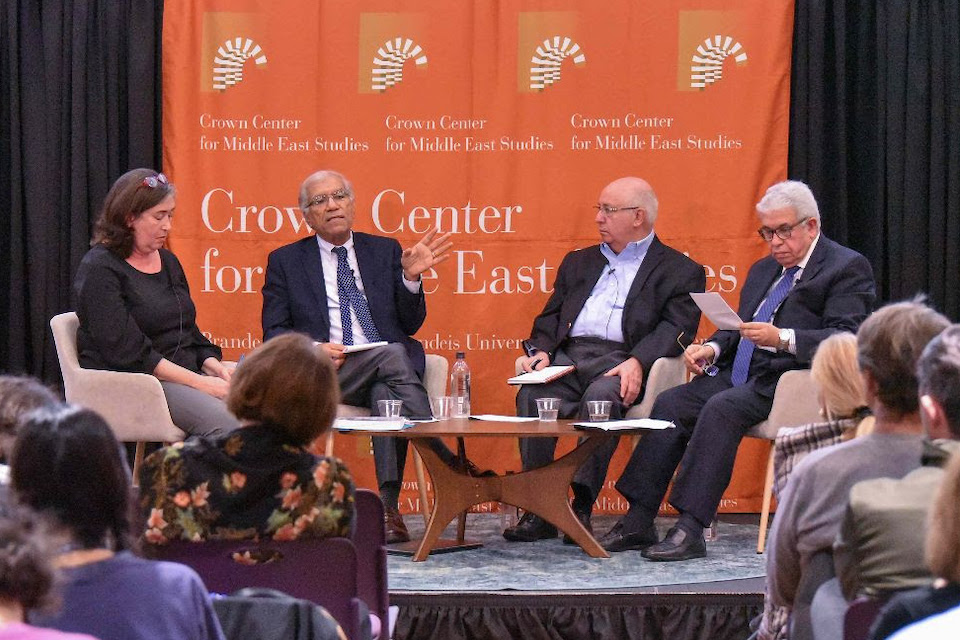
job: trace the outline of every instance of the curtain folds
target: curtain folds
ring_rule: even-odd
[[[113,180],[132,166],[160,166],[160,34],[163,4],[154,0],[61,0],[57,1],[7,0],[0,4],[0,191],[0,297],[6,302],[0,305],[0,371],[32,373],[50,382],[58,382],[59,372],[48,323],[52,315],[71,308],[70,289],[73,274],[87,248],[98,207]]]
[[[881,301],[893,301],[928,292],[931,303],[954,320],[960,319],[960,288],[955,284],[960,268],[960,2],[956,0],[827,0],[823,2],[797,1],[792,82],[789,175],[809,182],[820,202],[825,233],[865,254],[874,266]]]

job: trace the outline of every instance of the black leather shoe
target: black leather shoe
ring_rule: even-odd
[[[702,532],[698,535],[693,535],[680,527],[674,526],[668,532],[663,541],[644,550],[642,556],[653,561],[682,561],[706,556],[706,547]]]
[[[652,525],[638,531],[628,532],[624,530],[623,520],[615,524],[611,530],[598,539],[598,543],[609,552],[618,552],[630,550],[642,550],[658,543],[656,528]]]
[[[473,477],[494,477],[498,475],[494,470],[480,470],[471,460],[465,460],[461,461],[458,457],[453,466],[454,470],[460,473]]]
[[[504,530],[503,537],[509,541],[520,542],[531,542],[543,539],[547,539],[556,538],[558,533],[557,528],[553,525],[532,513],[526,511],[517,524]]]
[[[385,510],[385,521],[386,543],[391,544],[406,542],[410,541],[410,536],[401,515],[397,509],[387,507]]]
[[[585,528],[592,534],[593,532],[591,524],[591,515],[589,512],[574,510],[574,513],[576,517]],[[563,540],[563,544],[575,544],[574,540],[568,535],[564,533]]]

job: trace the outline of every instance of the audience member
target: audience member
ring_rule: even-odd
[[[26,611],[55,606],[55,598],[50,594],[55,581],[55,570],[51,562],[51,541],[34,516],[25,509],[19,509],[0,517],[0,640],[93,640],[91,636],[67,633],[32,626],[24,623]]]
[[[224,404],[232,369],[223,365],[221,350],[202,334],[196,324],[196,311],[182,266],[174,255],[164,247],[169,235],[176,204],[175,189],[163,174],[149,169],[134,169],[121,176],[109,190],[97,223],[92,246],[82,260],[73,283],[79,325],[76,343],[81,367],[153,374],[160,380],[174,424],[189,434],[221,434],[239,426]]]
[[[141,505],[146,521],[145,539],[152,544],[176,540],[235,539],[265,537],[284,541],[303,537],[349,536],[354,513],[353,479],[339,459],[314,456],[305,448],[330,428],[340,399],[335,370],[331,359],[304,335],[292,333],[276,337],[254,351],[236,368],[226,406],[243,422],[241,428],[217,438],[196,438],[159,450],[146,459],[140,474]]]
[[[811,452],[865,433],[872,429],[873,421],[866,404],[863,380],[858,369],[856,336],[848,331],[829,336],[818,346],[811,364],[811,377],[816,385],[820,413],[826,421],[793,427],[782,428],[777,435],[774,446],[775,474],[774,490],[777,496],[781,494],[793,469]]]
[[[892,512],[902,520],[897,523],[888,522],[892,517],[877,521],[892,527],[891,533],[901,537],[883,536],[889,547],[877,553],[873,563],[879,573],[887,561],[900,572],[890,583],[896,589],[935,579],[934,583],[894,595],[883,609],[871,632],[872,640],[882,640],[904,626],[960,604],[960,455],[955,441],[954,452],[944,472],[935,466],[912,472],[899,484],[873,488],[891,491]],[[960,439],[960,325],[952,325],[926,348],[918,366],[921,413],[931,438]],[[925,566],[918,568],[918,551],[922,546],[925,533]],[[927,507],[933,495],[937,495],[931,507]],[[910,500],[920,505],[913,509]],[[926,528],[918,525],[926,519]],[[855,595],[849,590],[845,590],[847,596]]]
[[[850,488],[859,481],[879,477],[901,478],[921,464],[923,425],[919,416],[916,363],[927,343],[949,324],[945,317],[919,302],[904,302],[885,306],[866,319],[858,331],[858,363],[864,379],[867,403],[876,419],[873,433],[811,453],[795,470],[778,505],[767,556],[767,581],[772,605],[792,608],[790,638],[807,638],[811,636],[809,604],[817,587],[833,576],[832,546],[846,508]]]
[[[56,614],[31,613],[31,623],[64,631],[88,633],[104,640],[223,640],[223,635],[202,581],[192,570],[180,564],[150,561],[134,556],[130,550],[129,492],[130,480],[122,449],[104,420],[93,411],[66,406],[35,411],[25,419],[12,456],[12,486],[21,503],[48,517],[63,542],[55,562],[65,575],[61,609]]]
[[[7,485],[9,481],[9,472],[8,459],[12,451],[22,417],[28,412],[41,407],[50,407],[56,405],[59,401],[52,391],[37,380],[26,376],[14,376],[2,375],[0,379],[0,485]]]

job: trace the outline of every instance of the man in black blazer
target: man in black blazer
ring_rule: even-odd
[[[741,294],[739,314],[744,321],[739,330],[718,331],[703,345],[691,345],[683,354],[688,370],[699,377],[659,395],[650,417],[672,421],[676,428],[643,435],[616,487],[631,504],[627,514],[599,541],[608,551],[641,550],[644,557],[659,561],[684,560],[706,555],[703,528],[709,526],[730,479],[739,442],[749,427],[767,418],[778,379],[785,371],[808,367],[819,342],[836,331],[855,331],[871,310],[876,296],[871,265],[862,255],[821,235],[818,206],[809,188],[803,182],[787,181],[771,186],[756,207],[762,238],[770,244],[770,255],[756,262],[750,269]],[[680,513],[680,519],[659,543],[654,520],[678,464],[679,468],[669,500]]]
[[[449,258],[449,234],[438,236],[432,231],[412,247],[403,250],[395,239],[351,231],[355,215],[354,189],[345,177],[333,171],[319,171],[307,177],[300,187],[299,204],[306,222],[317,234],[276,249],[269,255],[263,290],[262,322],[265,340],[290,330],[309,334],[327,351],[337,368],[343,403],[369,407],[376,416],[380,399],[401,399],[403,414],[412,417],[431,417],[429,401],[421,380],[426,362],[422,344],[411,337],[421,326],[427,314],[420,278],[423,272]],[[387,513],[387,538],[390,543],[410,540],[397,506],[408,444],[405,438],[374,437],[373,446],[378,482]],[[345,355],[344,345],[386,341],[389,345]],[[455,465],[455,456],[437,439],[431,443],[447,464]]]
[[[701,313],[688,294],[705,290],[705,269],[659,240],[653,231],[659,203],[651,186],[641,178],[627,177],[612,182],[600,192],[595,219],[603,243],[568,253],[559,267],[552,295],[535,321],[522,367],[524,371],[538,370],[548,365],[573,364],[577,370],[549,384],[522,386],[517,397],[517,411],[520,416],[537,416],[536,398],[553,397],[561,398],[560,417],[588,418],[587,401],[608,400],[612,402],[611,419],[618,419],[642,397],[645,375],[658,357],[679,355],[681,334],[687,342],[695,335]],[[574,512],[589,530],[591,509],[601,487],[618,440],[612,437],[583,465],[573,480]],[[503,532],[508,541],[530,541],[557,536],[556,527],[529,512],[516,525]],[[521,438],[521,455],[524,470],[539,468],[553,460],[556,438]]]

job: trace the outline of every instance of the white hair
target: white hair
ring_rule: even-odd
[[[756,210],[761,213],[767,213],[771,211],[787,208],[791,208],[796,212],[798,221],[809,218],[816,220],[819,225],[820,215],[818,206],[814,196],[808,185],[801,181],[787,180],[775,184],[768,188],[766,192],[756,206]]]
[[[352,198],[354,194],[352,184],[345,176],[338,172],[331,170],[319,170],[306,177],[301,184],[299,192],[299,206],[302,212],[306,212],[309,206],[308,195],[307,191],[309,184],[332,177],[339,178],[342,182],[347,193]]]

